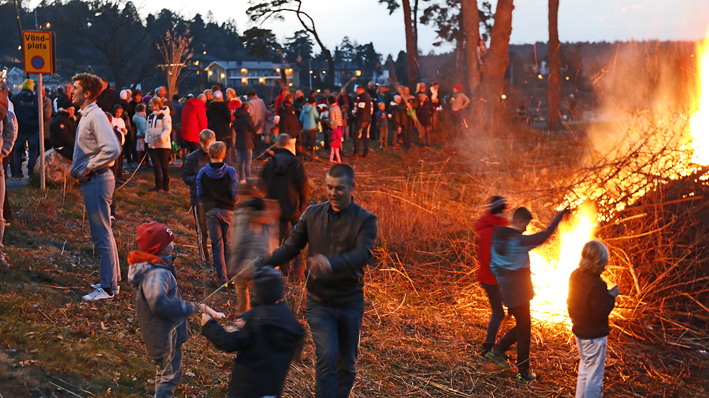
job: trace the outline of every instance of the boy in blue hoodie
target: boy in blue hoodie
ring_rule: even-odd
[[[570,212],[567,208],[557,215],[547,230],[530,235],[523,235],[532,219],[532,213],[524,207],[520,207],[514,213],[509,227],[499,226],[493,236],[490,267],[497,280],[500,290],[502,301],[508,308],[508,313],[515,318],[515,327],[507,332],[495,347],[484,356],[502,368],[509,368],[504,352],[508,350],[513,344],[517,343],[517,363],[518,372],[516,379],[521,382],[536,380],[536,375],[529,371],[529,360],[531,333],[531,324],[530,301],[535,297],[531,277],[529,251],[542,244],[552,236],[563,217]]]
[[[220,141],[216,141],[209,145],[208,151],[210,162],[199,171],[196,181],[198,198],[202,201],[206,215],[207,228],[212,245],[213,257],[219,285],[227,283],[227,270],[226,265],[233,253],[233,235],[234,212],[237,201],[239,178],[235,169],[223,162],[226,156],[226,144]]]
[[[182,376],[182,344],[188,340],[192,332],[185,318],[197,312],[208,312],[211,317],[222,318],[223,314],[215,312],[203,304],[197,305],[183,301],[176,281],[174,265],[175,257],[171,256],[174,245],[174,233],[164,225],[151,221],[138,227],[136,240],[141,250],[130,252],[127,258],[129,265],[128,278],[133,287],[133,294],[140,327],[148,355],[157,365],[156,388],[155,398],[166,398],[171,397]]]

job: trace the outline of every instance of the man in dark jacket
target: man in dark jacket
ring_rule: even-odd
[[[226,352],[239,352],[235,359],[227,394],[228,398],[247,398],[280,397],[291,362],[297,349],[305,334],[302,327],[287,304],[281,300],[284,286],[284,281],[279,272],[270,267],[263,267],[254,274],[252,289],[254,294],[253,309],[242,314],[233,327],[235,330],[228,332],[207,314],[202,317],[202,334],[219,349]]]
[[[354,147],[353,156],[357,158],[359,151],[359,143],[363,141],[364,148],[362,153],[362,157],[366,157],[368,155],[369,147],[369,127],[370,127],[373,110],[371,100],[369,96],[366,92],[363,86],[357,86],[357,95],[355,102],[356,131],[353,135],[353,145]]]
[[[200,147],[187,156],[182,172],[182,180],[190,187],[190,202],[195,220],[195,227],[198,241],[198,245],[201,259],[204,264],[208,264],[210,260],[208,248],[209,237],[206,222],[206,211],[201,201],[197,196],[197,184],[196,180],[200,170],[210,162],[208,151],[209,145],[216,140],[214,132],[205,128],[199,135]]]
[[[251,174],[251,164],[257,131],[261,128],[262,122],[255,124],[249,112],[250,103],[243,103],[234,113],[233,127],[235,140],[234,146],[237,151],[238,165],[238,172],[239,176],[242,180],[250,178]]]
[[[148,355],[158,366],[155,398],[167,398],[171,397],[182,376],[182,345],[191,337],[191,331],[186,319],[189,316],[198,312],[208,312],[213,317],[222,318],[223,314],[214,312],[203,304],[196,305],[182,300],[175,276],[174,263],[176,258],[171,256],[174,246],[174,233],[164,225],[151,221],[138,227],[136,240],[141,250],[130,252],[127,259],[129,264],[128,278],[133,287],[133,294],[141,332]]]
[[[108,79],[105,77],[100,77],[103,89],[99,95],[96,100],[96,104],[105,112],[112,112],[115,105],[120,104],[121,102],[120,93],[110,86]]]
[[[75,116],[75,106],[67,97],[60,97],[57,102],[57,113],[52,117],[50,127],[50,141],[53,149],[67,160],[72,161],[77,126],[77,122]]]
[[[266,187],[266,198],[278,201],[281,211],[279,222],[279,243],[283,244],[289,236],[292,228],[298,221],[306,207],[309,191],[309,183],[305,168],[301,160],[296,157],[287,147],[292,139],[286,134],[279,134],[276,140],[276,146],[273,150],[274,155],[264,164],[261,175]],[[289,263],[281,265],[281,270],[286,276],[290,276],[292,280],[302,280],[304,276],[304,263],[296,259],[292,272]],[[281,113],[282,119],[285,114]]]
[[[29,147],[28,172],[32,176],[36,161],[39,155],[39,123],[38,96],[33,92],[34,84],[33,80],[27,79],[22,83],[22,90],[11,98],[18,124],[18,132],[11,164],[12,178],[23,178],[22,165],[22,158],[28,145]]]
[[[500,290],[502,301],[508,307],[508,311],[515,319],[516,326],[507,332],[495,347],[484,357],[504,368],[510,368],[505,359],[504,352],[508,350],[512,344],[517,344],[517,380],[521,382],[536,380],[536,375],[530,371],[529,357],[531,334],[531,323],[530,302],[534,296],[534,291],[531,278],[529,251],[547,241],[553,234],[564,216],[570,212],[567,208],[556,216],[547,230],[530,235],[523,235],[532,219],[532,214],[524,207],[520,207],[514,213],[509,227],[499,227],[493,235],[490,268],[497,280]]]
[[[279,133],[288,134],[291,138],[298,139],[301,129],[298,113],[292,104],[293,98],[293,94],[287,94],[279,112],[280,119],[279,122]]]
[[[292,231],[289,238],[265,261],[266,265],[279,266],[293,259],[308,245],[309,265],[307,283],[307,303],[306,316],[312,333],[317,355],[316,378],[316,398],[348,397],[356,376],[355,367],[364,307],[363,282],[364,268],[371,259],[377,232],[377,220],[375,216],[354,203],[352,195],[355,188],[354,171],[349,165],[337,164],[330,169],[326,176],[328,202],[308,207]]]

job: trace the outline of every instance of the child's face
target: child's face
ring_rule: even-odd
[[[379,105],[379,109],[383,111],[384,111],[386,107],[384,103],[380,103]]]
[[[165,248],[161,254],[163,256],[169,256],[173,253],[174,247],[175,246],[174,242],[170,242]]]

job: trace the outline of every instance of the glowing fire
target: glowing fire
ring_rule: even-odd
[[[532,315],[535,319],[553,323],[560,323],[570,325],[566,302],[568,294],[568,284],[570,275],[578,266],[583,245],[592,239],[597,217],[595,210],[591,205],[584,204],[575,210],[568,222],[562,222],[559,228],[557,244],[550,247],[542,248],[543,254],[536,250],[530,253],[532,277],[536,295],[531,304]]]
[[[697,74],[697,92],[695,102],[696,111],[693,114],[690,120],[690,131],[692,138],[692,144],[694,151],[694,162],[703,165],[709,165],[709,39],[707,39],[697,45],[697,49],[696,56],[698,65]],[[709,31],[706,36],[709,38]]]

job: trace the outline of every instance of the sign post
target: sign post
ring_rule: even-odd
[[[25,72],[38,74],[38,97],[39,119],[39,153],[40,175],[40,187],[42,191],[46,190],[45,172],[44,141],[44,115],[43,110],[44,98],[44,91],[42,79],[42,74],[51,74],[55,73],[55,47],[54,32],[44,31],[23,31],[23,38],[22,36],[24,58]],[[28,170],[28,174],[32,174],[33,170]]]

